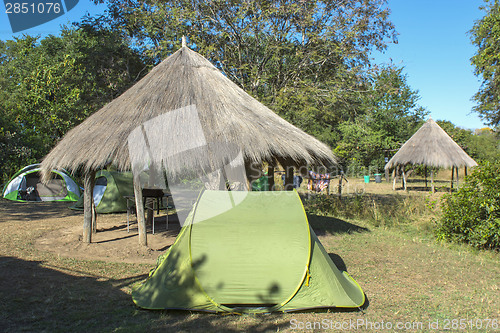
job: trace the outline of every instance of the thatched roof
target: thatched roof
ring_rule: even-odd
[[[386,165],[384,169],[391,169],[398,166],[403,166],[409,164],[413,164],[447,168],[464,166],[469,167],[477,166],[477,164],[447,133],[433,120],[429,118],[424,124],[399,150],[389,161]]]
[[[246,162],[253,162],[285,160],[291,161],[296,165],[303,165],[307,163],[329,165],[337,162],[329,147],[287,122],[248,94],[225,76],[203,56],[186,47],[182,47],[155,67],[142,79],[120,96],[105,106],[69,132],[42,161],[42,170],[49,170],[56,167],[74,170],[81,168],[88,170],[97,170],[111,163],[121,170],[131,169],[127,140],[132,131],[148,121],[175,110],[188,107],[196,109],[206,142],[210,145],[217,145],[217,141],[236,145],[242,152]],[[167,133],[170,146],[174,147],[182,146],[185,137],[179,133]],[[198,163],[195,153],[188,162]],[[169,164],[169,168],[181,168],[182,166]]]

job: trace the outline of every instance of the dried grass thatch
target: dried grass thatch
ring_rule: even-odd
[[[217,145],[221,142],[236,145],[242,152],[246,162],[262,162],[291,161],[294,165],[315,164],[331,165],[337,162],[330,148],[316,139],[284,120],[244,91],[226,77],[204,57],[186,47],[182,47],[154,68],[146,76],[120,96],[105,106],[69,132],[42,161],[42,170],[49,170],[56,167],[74,170],[81,168],[85,170],[96,170],[112,164],[121,170],[130,170],[130,160],[127,139],[133,130],[152,119],[178,109],[190,106],[196,108],[206,141],[208,145]],[[167,133],[170,146],[182,146],[184,138],[180,133]],[[194,154],[190,154],[186,163],[198,164],[200,159]],[[167,165],[171,172],[184,167],[174,163]]]
[[[470,167],[477,166],[477,163],[446,133],[434,120],[429,119],[399,150],[389,161],[386,165],[384,169],[391,169],[400,166],[404,166],[408,164],[423,165],[446,168],[457,167]]]

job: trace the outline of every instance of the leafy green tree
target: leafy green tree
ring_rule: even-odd
[[[4,145],[3,156],[0,165],[3,174],[10,174],[24,164],[30,163],[42,158],[67,131],[122,92],[138,79],[145,71],[146,67],[139,53],[133,49],[120,33],[110,30],[97,30],[89,26],[83,26],[78,29],[63,28],[60,36],[49,36],[43,39],[27,36],[7,41],[0,41],[0,109],[3,113],[0,136],[0,140]]]
[[[413,134],[423,121],[428,112],[418,105],[419,96],[417,91],[411,89],[407,82],[407,76],[403,73],[403,69],[390,66],[374,69],[367,91],[362,95],[361,100],[360,112],[354,120],[348,120],[339,124],[338,129],[340,137],[334,152],[344,160],[345,167],[351,169],[358,169],[364,167],[372,167],[381,172],[385,164],[386,151],[399,148]]]
[[[486,5],[482,8],[487,12],[484,17],[476,22],[470,32],[472,42],[477,48],[477,53],[471,58],[471,62],[475,69],[474,71],[476,75],[482,77],[482,84],[479,90],[472,98],[478,103],[474,108],[474,111],[478,112],[482,119],[486,121],[491,125],[495,126],[500,124],[500,5],[498,0],[491,1],[485,0]]]
[[[370,64],[370,54],[372,50],[385,50],[388,41],[395,41],[394,27],[388,18],[389,12],[385,0],[330,0],[314,1],[292,0],[235,0],[231,1],[213,0],[209,1],[193,0],[140,0],[123,2],[119,0],[94,0],[106,3],[110,9],[105,17],[89,18],[88,22],[95,24],[104,22],[131,35],[138,46],[157,61],[179,48],[181,35],[189,36],[191,47],[203,55],[222,70],[231,80],[288,120],[329,143],[335,141],[331,129],[345,119],[353,119],[358,112],[360,92],[364,90],[366,85],[365,72]]]
[[[437,122],[459,146],[463,148],[465,152],[478,162],[488,161],[493,162],[500,160],[500,139],[493,130],[486,128],[475,133],[471,130],[459,128],[449,121],[438,120]]]

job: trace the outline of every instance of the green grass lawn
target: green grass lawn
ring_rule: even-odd
[[[0,208],[0,331],[12,332],[25,331],[45,331],[49,332],[90,331],[133,332],[139,331],[184,332],[252,332],[293,331],[313,325],[318,332],[323,328],[346,328],[342,331],[372,331],[382,325],[407,325],[402,331],[429,331],[429,325],[439,324],[439,331],[443,331],[446,323],[451,328],[461,322],[468,327],[461,332],[478,332],[491,331],[500,318],[500,266],[498,253],[478,251],[462,246],[436,243],[430,233],[411,225],[387,228],[356,220],[343,220],[330,217],[310,215],[310,222],[327,251],[338,266],[347,270],[366,292],[369,303],[363,311],[336,311],[257,315],[220,315],[179,311],[146,311],[135,307],[130,296],[131,286],[145,278],[153,265],[80,260],[61,257],[51,253],[39,251],[32,244],[48,230],[66,227],[64,217],[51,219],[44,215],[31,218],[9,217],[7,210]],[[475,329],[481,323],[482,329]]]

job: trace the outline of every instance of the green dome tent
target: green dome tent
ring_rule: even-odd
[[[132,172],[120,172],[116,171],[100,170],[95,174],[95,183],[93,191],[93,195],[97,213],[114,213],[125,212],[127,209],[127,204],[124,196],[130,195],[130,196],[134,195],[133,188]],[[70,208],[81,210],[83,209],[83,195],[75,205]]]
[[[80,199],[80,189],[77,183],[69,174],[65,169],[60,170],[52,169],[50,179],[45,183],[41,183],[40,164],[32,164],[23,168],[13,175],[3,189],[2,194],[4,198],[14,201],[76,201]]]
[[[140,307],[148,309],[180,309],[216,312],[254,312],[293,311],[312,308],[349,307],[359,307],[365,303],[364,293],[357,283],[345,272],[339,270],[332,261],[310,226],[297,192],[246,192],[204,191],[184,224],[175,242],[165,254],[160,257],[156,268],[145,282],[132,293],[133,301]]]

